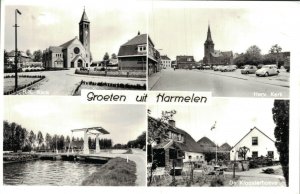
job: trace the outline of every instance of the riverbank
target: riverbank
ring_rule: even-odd
[[[27,153],[6,153],[8,154],[3,154],[3,162],[4,164],[8,163],[25,162],[35,160],[39,158],[35,155]]]
[[[121,158],[115,158],[110,160],[105,164],[99,168],[99,170],[88,177],[82,182],[82,185],[87,186],[134,186],[137,177],[136,174],[136,165],[134,162]]]

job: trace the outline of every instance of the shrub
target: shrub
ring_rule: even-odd
[[[214,177],[211,181],[210,185],[211,187],[215,187],[224,186],[224,180],[219,177]]]

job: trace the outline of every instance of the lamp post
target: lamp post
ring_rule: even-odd
[[[17,9],[15,11],[15,25],[12,27],[15,27],[15,92],[17,91],[18,85],[18,78],[17,74],[18,68],[18,57],[17,42],[17,27],[20,27],[17,24],[17,14],[20,14],[21,16],[21,12]]]

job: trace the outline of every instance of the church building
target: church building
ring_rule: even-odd
[[[90,50],[90,22],[84,9],[81,19],[79,23],[79,40],[78,36],[64,43],[59,46],[51,46],[43,51],[43,63],[45,68],[70,68],[89,67],[92,60],[92,56]]]
[[[233,53],[232,51],[228,51],[224,52],[218,50],[214,50],[214,43],[211,36],[210,26],[208,26],[207,38],[204,44],[204,54],[203,63],[206,65],[231,65],[233,61]]]

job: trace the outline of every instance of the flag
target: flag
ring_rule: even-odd
[[[215,122],[211,128],[211,130],[215,129],[216,125],[216,120]]]
[[[17,9],[16,8],[17,13],[21,15],[21,12]]]

